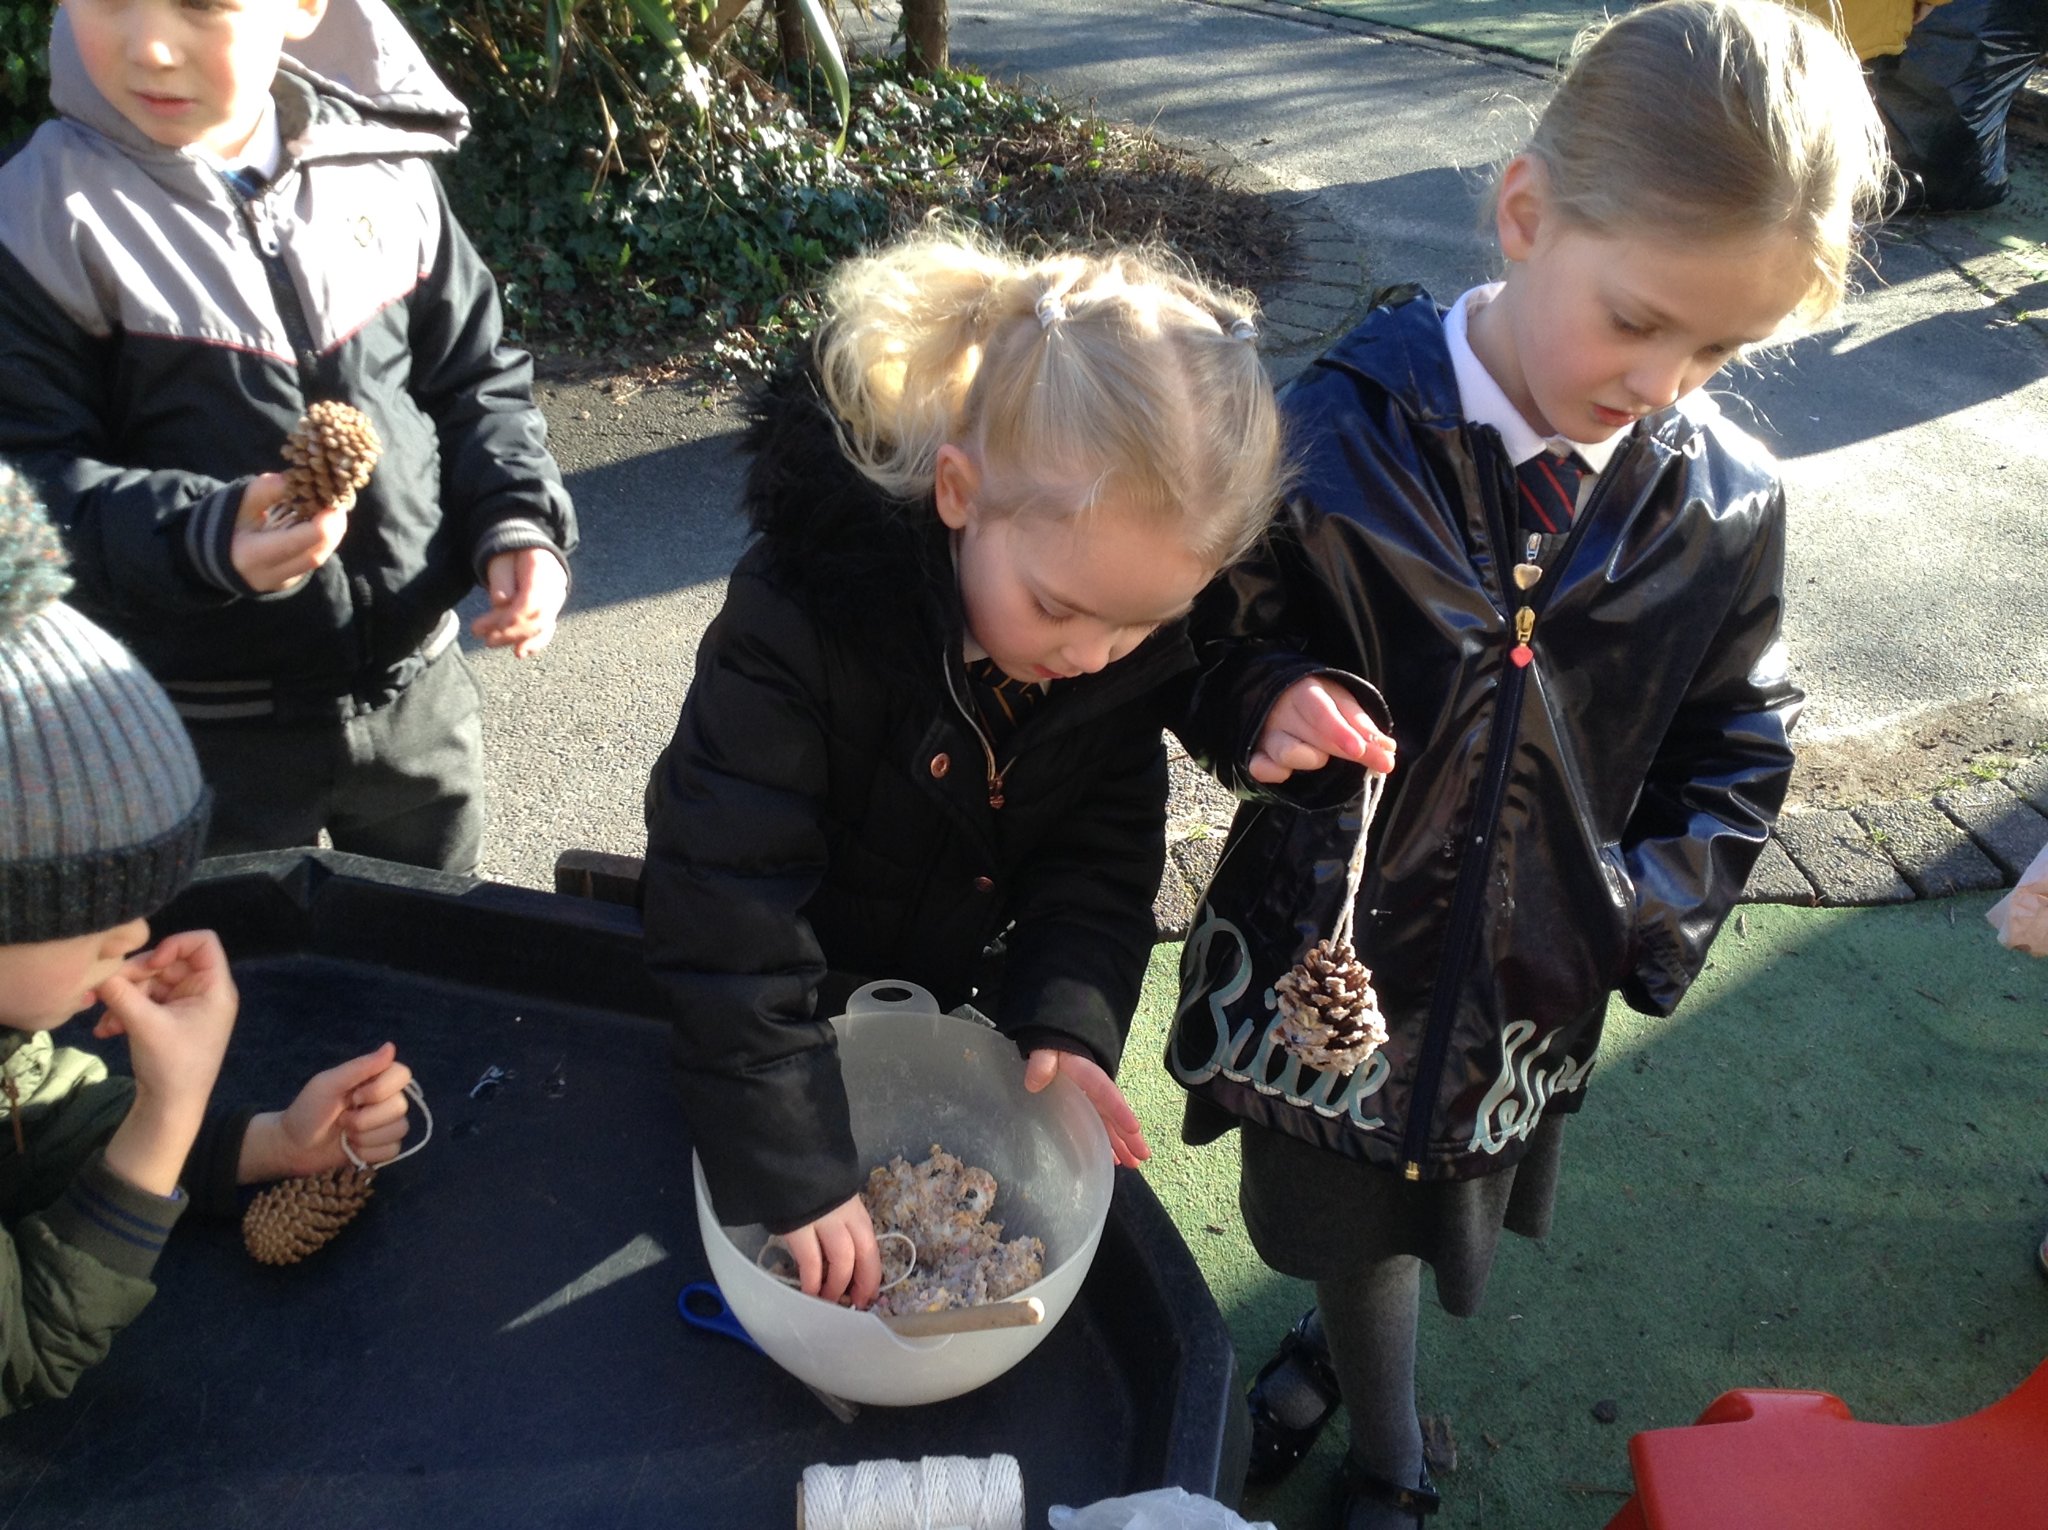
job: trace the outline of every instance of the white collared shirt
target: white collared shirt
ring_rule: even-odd
[[[266,95],[262,113],[248,141],[241,152],[230,159],[213,154],[196,146],[188,150],[191,155],[218,169],[231,172],[245,168],[254,169],[267,180],[273,178],[282,162],[283,147],[275,100]]]
[[[1591,492],[1595,475],[1604,470],[1628,433],[1626,428],[1597,443],[1575,442],[1560,436],[1541,436],[1521,414],[1472,349],[1468,334],[1468,315],[1493,299],[1504,286],[1498,282],[1475,287],[1462,294],[1443,317],[1444,330],[1459,389],[1461,411],[1467,420],[1496,428],[1513,463],[1517,467],[1546,451],[1577,455],[1587,469],[1578,488],[1577,506],[1582,508]]]

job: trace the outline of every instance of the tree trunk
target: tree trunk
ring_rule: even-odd
[[[802,13],[795,0],[774,0],[774,6],[781,57],[786,70],[794,73],[808,64],[811,54],[809,40],[803,24]]]
[[[947,0],[902,0],[901,17],[905,58],[912,75],[930,77],[949,69],[949,20]]]

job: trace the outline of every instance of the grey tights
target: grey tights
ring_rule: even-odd
[[[1355,1273],[1315,1283],[1321,1320],[1350,1421],[1351,1451],[1361,1467],[1402,1486],[1419,1483],[1423,1464],[1422,1436],[1416,1409],[1415,1379],[1421,1260],[1400,1254],[1369,1265]],[[1350,1519],[1351,1530],[1412,1530],[1414,1519],[1392,1508],[1363,1507]]]

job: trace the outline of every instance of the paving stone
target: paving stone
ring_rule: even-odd
[[[1321,344],[1327,332],[1318,328],[1305,328],[1296,324],[1274,321],[1269,316],[1264,333],[1269,349],[1282,349]]]
[[[2007,884],[2013,883],[2048,841],[2048,819],[2001,781],[1978,783],[1938,794],[1934,800],[1937,807],[1962,826],[1999,867]]]
[[[1280,287],[1276,292],[1274,303],[1300,303],[1309,309],[1338,311],[1347,317],[1361,305],[1363,294],[1355,285],[1313,274]]]
[[[2022,762],[2006,775],[2006,783],[2017,795],[2028,802],[2038,811],[2048,815],[2048,755],[2036,755]]]
[[[1191,926],[1198,894],[1170,855],[1165,864],[1161,884],[1155,896],[1153,907],[1156,940],[1183,940]]]
[[[1975,844],[1967,834],[1938,809],[1927,803],[1902,802],[1856,809],[1851,812],[1892,859],[1913,889],[1926,898],[2004,886],[2005,878],[1997,866]]]
[[[1237,808],[1236,799],[1184,755],[1169,758],[1168,839],[1171,843],[1192,837],[1200,831],[1221,834],[1227,830]]]
[[[1868,832],[1848,811],[1834,809],[1788,814],[1779,820],[1775,835],[1794,863],[1816,889],[1823,904],[1840,906],[1912,902],[1914,891],[1888,857],[1872,842]]]
[[[1289,294],[1276,300],[1264,308],[1264,317],[1269,326],[1280,327],[1296,326],[1313,329],[1320,334],[1329,334],[1339,329],[1349,317],[1353,306],[1349,301],[1327,303]],[[1301,292],[1301,288],[1289,288],[1290,294]]]
[[[1815,906],[1820,900],[1818,892],[1775,837],[1767,843],[1741,894],[1739,902]]]
[[[1324,237],[1312,233],[1311,237],[1296,240],[1291,246],[1291,250],[1300,254],[1304,260],[1312,261],[1331,260],[1348,261],[1362,265],[1361,253],[1355,241],[1340,236]],[[1334,230],[1337,225],[1327,225]]]
[[[1169,860],[1176,864],[1198,893],[1206,888],[1218,868],[1227,839],[1226,834],[1213,834],[1202,837],[1181,840],[1170,847]]]
[[[1221,833],[1209,833],[1170,844],[1160,888],[1152,906],[1158,940],[1183,939],[1190,929],[1197,904],[1219,862],[1226,836]]]

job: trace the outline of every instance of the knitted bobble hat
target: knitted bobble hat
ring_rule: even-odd
[[[0,946],[40,942],[105,931],[153,913],[185,886],[201,853],[211,800],[189,740],[167,696],[123,646],[58,599],[70,587],[60,544],[31,488],[6,464],[0,462]]]

